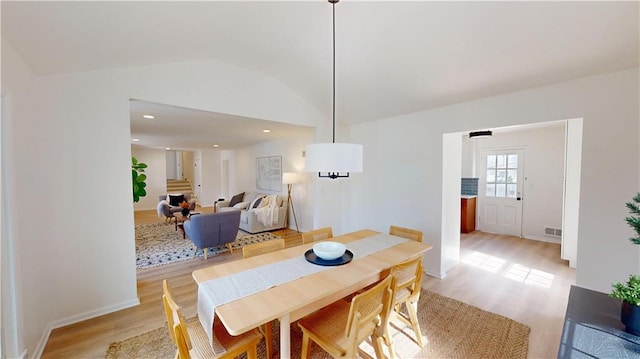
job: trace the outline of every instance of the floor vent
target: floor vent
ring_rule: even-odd
[[[545,227],[544,230],[545,235],[557,237],[562,237],[562,229],[553,228],[549,227]]]

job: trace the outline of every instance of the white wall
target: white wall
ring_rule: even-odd
[[[462,169],[461,178],[476,178],[476,168],[475,157],[477,150],[477,141],[469,139],[468,133],[464,133],[462,137],[462,165],[461,163]]]
[[[565,141],[566,147],[565,151],[566,155],[565,181],[564,194],[565,199],[563,211],[563,230],[561,251],[562,250],[561,258],[569,261],[569,265],[572,269],[577,267],[577,257],[578,237],[580,198],[580,183],[582,160],[582,147],[583,119],[570,119],[566,121],[566,126]]]
[[[195,159],[194,152],[190,151],[181,151],[182,156],[183,172],[184,175],[182,179],[188,179],[193,187],[195,176]]]
[[[460,198],[461,192],[460,180],[461,176],[462,138],[461,134],[457,133],[452,133],[443,135],[443,148],[442,191],[443,195],[442,202],[442,209],[443,215],[442,217],[443,239],[441,248],[442,252],[440,255],[442,259],[440,271],[436,272],[431,271],[430,275],[440,276],[459,263],[460,257],[460,220],[461,202]]]
[[[179,174],[177,174],[177,159],[176,157],[177,155],[175,151],[166,151],[165,149],[166,169],[166,175],[165,179],[176,179],[180,178]]]
[[[523,204],[522,233],[525,238],[561,243],[559,239],[544,235],[544,227],[562,228],[563,183],[564,169],[565,144],[564,121],[558,121],[543,127],[531,127],[511,132],[494,131],[493,137],[471,140],[475,142],[479,153],[483,150],[505,149],[524,149],[524,172],[522,196]]]
[[[217,150],[205,150],[196,152],[196,156],[200,156],[201,160],[201,168],[200,166],[202,184],[201,191],[201,196],[199,199],[200,206],[205,207],[212,207],[216,199],[223,197],[221,187],[221,153]]]
[[[2,338],[4,342],[3,350],[7,357],[21,357],[26,350],[25,336],[26,326],[23,315],[25,306],[21,301],[25,291],[21,281],[22,276],[21,253],[26,250],[25,244],[18,240],[21,230],[14,225],[18,213],[16,204],[20,202],[17,197],[20,180],[11,175],[19,164],[15,159],[17,151],[16,146],[20,141],[19,137],[12,136],[20,126],[13,119],[17,117],[21,119],[34,117],[38,116],[38,108],[23,100],[34,92],[35,79],[33,74],[11,47],[3,43],[2,52],[2,140],[2,204],[4,208],[12,208],[12,211],[3,211],[2,226],[2,283]]]
[[[629,274],[640,272],[640,249],[627,241],[632,232],[622,219],[627,215],[624,204],[638,191],[640,163],[638,153],[639,109],[638,68],[627,70],[494,97],[353,126],[351,141],[365,144],[365,172],[355,177],[349,184],[350,202],[358,202],[358,207],[344,215],[352,222],[348,229],[354,230],[365,227],[387,232],[390,223],[401,223],[424,231],[426,241],[435,247],[425,255],[425,267],[432,272],[440,272],[443,236],[442,205],[443,134],[464,131],[470,127],[487,128],[578,118],[584,118],[578,254],[577,284],[608,293],[612,282],[625,280]],[[325,206],[321,210],[330,211],[331,207]]]
[[[146,163],[148,167],[145,170],[145,175],[147,176],[146,185],[147,196],[141,198],[139,202],[134,203],[134,210],[145,210],[156,209],[158,202],[159,195],[166,195],[167,191],[166,186],[166,164],[167,152],[167,150],[151,149],[135,146],[131,146],[131,155],[137,158],[139,162]]]
[[[256,189],[256,158],[266,156],[282,156],[282,172],[298,172],[298,183],[294,184],[292,190],[292,198],[300,231],[312,230],[312,201],[310,197],[313,175],[304,171],[304,160],[302,156],[305,146],[313,141],[313,132],[310,128],[307,136],[299,136],[294,139],[286,140],[270,141],[235,151],[234,156],[229,156],[232,175],[230,182],[231,195],[241,192],[257,191],[263,193],[277,193],[287,197],[287,186],[282,184],[282,190],[272,192]],[[291,212],[289,224],[290,228],[296,229],[293,215]]]
[[[12,229],[8,239],[15,245],[16,281],[20,287],[13,295],[19,305],[22,327],[7,335],[17,337],[20,354],[27,348],[30,356],[40,353],[52,328],[137,304],[133,211],[130,168],[131,155],[129,109],[129,100],[133,98],[191,108],[304,125],[315,125],[322,118],[316,109],[273,78],[218,62],[191,62],[35,77],[3,39],[2,56],[3,91],[9,96],[11,110],[7,115],[6,148],[7,161],[2,163],[4,172],[8,173],[7,192],[20,195],[6,199],[13,213],[29,213],[29,216],[9,216],[7,225]],[[75,207],[66,211],[64,200],[70,198]],[[48,305],[41,305],[44,297]]]

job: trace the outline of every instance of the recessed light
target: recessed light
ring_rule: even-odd
[[[150,119],[154,119],[156,117],[152,115],[143,115],[144,118]]]
[[[169,150],[171,150],[171,148],[169,147],[164,148],[168,151]]]
[[[141,140],[137,138],[133,138],[132,141],[134,142],[138,142]]]
[[[269,133],[272,132],[268,129],[263,129],[262,132],[265,133]]]
[[[214,145],[212,146],[216,148],[220,146],[218,144],[214,144]]]

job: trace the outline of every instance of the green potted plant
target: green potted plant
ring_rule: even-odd
[[[133,194],[133,202],[139,202],[140,198],[146,196],[146,191],[145,189],[146,185],[145,181],[147,177],[144,173],[147,164],[140,162],[134,157],[132,157],[132,172]]]
[[[609,296],[622,300],[621,315],[621,320],[625,327],[625,331],[635,335],[640,335],[640,277],[634,275],[630,275],[627,283],[621,283],[617,282],[612,285],[613,289]],[[626,206],[631,214],[631,216],[626,217],[625,220],[636,232],[636,236],[628,239],[635,244],[640,244],[640,192],[633,198],[633,202],[627,202]]]

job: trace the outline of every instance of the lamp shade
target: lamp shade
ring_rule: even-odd
[[[284,172],[282,176],[282,183],[285,184],[292,184],[297,183],[297,174],[293,172]]]
[[[309,172],[350,172],[355,173],[363,171],[363,147],[361,144],[341,143],[318,143],[306,145],[305,170]]]

